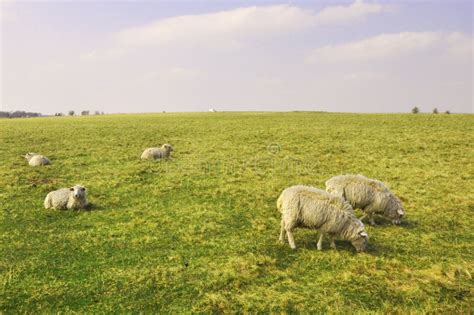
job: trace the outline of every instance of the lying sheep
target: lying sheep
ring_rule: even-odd
[[[172,146],[169,144],[164,144],[159,148],[149,148],[145,149],[141,156],[141,159],[151,159],[155,160],[157,159],[168,158],[173,150]]]
[[[322,190],[311,187],[300,185],[287,188],[283,191],[277,201],[277,208],[282,214],[280,237],[280,241],[284,242],[285,231],[290,245],[292,249],[296,248],[293,236],[293,230],[297,227],[299,227],[319,230],[321,234],[317,246],[318,251],[322,249],[322,243],[324,235],[329,234],[332,248],[336,248],[334,238],[338,237],[351,242],[358,252],[365,250],[368,242],[368,235],[362,222],[356,217],[352,208],[349,204],[341,198],[330,194]]]
[[[76,185],[70,188],[64,188],[48,193],[44,201],[44,207],[47,209],[52,208],[60,210],[69,209],[83,209],[87,207],[88,203],[86,197],[86,188],[80,185]]]
[[[27,153],[24,157],[28,162],[30,166],[38,166],[51,164],[48,158],[42,155],[35,153]]]
[[[326,191],[330,193],[343,198],[349,202],[355,208],[359,208],[363,210],[364,214],[361,218],[361,220],[367,217],[372,225],[375,225],[373,214],[379,214],[391,220],[393,224],[400,224],[401,218],[406,214],[402,204],[399,198],[392,193],[385,184],[377,180],[368,178],[361,175],[340,175],[329,179],[326,183]]]

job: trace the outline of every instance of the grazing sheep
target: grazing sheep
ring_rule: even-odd
[[[402,204],[399,198],[392,193],[385,184],[377,180],[368,178],[361,175],[340,175],[329,179],[326,183],[326,191],[330,193],[343,198],[349,202],[353,208],[359,208],[363,210],[364,214],[361,218],[361,220],[367,217],[372,225],[375,225],[373,214],[379,214],[391,220],[393,224],[400,224],[401,218],[406,214]]]
[[[351,242],[358,252],[365,250],[368,240],[368,235],[365,230],[363,223],[356,217],[352,208],[349,204],[341,198],[330,194],[322,190],[311,187],[300,185],[287,188],[283,191],[277,201],[277,208],[282,214],[280,237],[280,241],[284,242],[285,231],[286,232],[291,249],[296,248],[292,232],[297,227],[299,227],[319,230],[321,234],[317,246],[318,251],[322,249],[322,243],[324,235],[329,234],[331,241],[331,248],[336,248],[334,238],[338,237]]]
[[[171,152],[174,151],[171,145],[169,144],[164,144],[159,148],[149,148],[145,149],[141,156],[141,159],[151,159],[155,160],[158,159],[167,158],[169,157]]]
[[[86,197],[86,188],[80,185],[76,185],[70,188],[64,188],[54,191],[50,192],[46,197],[44,203],[44,207],[47,209],[52,208],[60,210],[71,209],[83,209],[87,207],[88,203]]]
[[[51,164],[48,158],[42,155],[35,153],[27,153],[24,157],[28,162],[30,166],[38,166]]]

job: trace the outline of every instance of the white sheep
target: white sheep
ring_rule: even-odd
[[[87,207],[88,203],[86,197],[86,188],[80,185],[76,185],[70,188],[64,188],[48,193],[44,201],[44,207],[47,209],[51,208],[60,210],[69,209],[83,209]]]
[[[377,180],[368,178],[361,175],[340,175],[331,178],[326,183],[326,191],[330,193],[343,198],[349,202],[353,208],[360,208],[364,213],[361,220],[367,217],[372,225],[375,225],[374,218],[374,214],[379,214],[391,220],[393,224],[400,224],[401,220],[405,213],[401,200],[391,192],[385,184]]]
[[[280,236],[279,241],[284,242],[285,231],[288,238],[289,244],[292,249],[296,248],[293,235],[293,230],[298,227],[320,230],[320,237],[317,244],[317,249],[321,251],[323,238],[326,233],[330,236],[331,244],[331,248],[336,248],[334,240],[335,237],[341,238],[345,240],[349,240],[358,252],[365,250],[368,242],[368,235],[362,222],[356,217],[352,208],[349,204],[341,198],[330,194],[323,190],[308,186],[299,185],[289,187],[282,192],[277,202],[277,208],[282,214]]]
[[[46,165],[50,164],[50,160],[46,157],[42,155],[35,153],[27,153],[24,157],[28,162],[30,166],[37,166]]]
[[[160,149],[156,147],[152,148],[149,148],[145,149],[141,156],[141,159],[151,159],[155,160],[157,159],[168,158],[173,150],[172,146],[169,144],[163,144]]]

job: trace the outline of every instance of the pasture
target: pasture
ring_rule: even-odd
[[[0,120],[0,313],[131,313],[159,311],[164,313],[213,312],[281,312],[405,313],[409,312],[468,313],[473,312],[474,238],[474,172],[473,167],[474,115],[390,114],[293,113],[213,113],[118,115]],[[280,216],[276,209],[276,198],[285,187],[301,183],[323,188],[327,178],[344,173],[360,173],[383,181],[403,200],[407,214],[400,227],[378,218],[375,228],[366,224],[370,240],[367,253],[357,254],[349,242],[337,241],[338,251],[331,250],[327,239],[322,252],[316,250],[316,231],[296,230],[295,239],[298,249],[294,251],[278,242]],[[92,211],[57,211],[43,209],[43,200],[49,191],[77,184],[86,185]],[[169,143],[174,147],[173,158],[165,161],[140,161],[143,148]],[[21,156],[30,151],[43,154],[51,158],[52,166],[31,168]]]

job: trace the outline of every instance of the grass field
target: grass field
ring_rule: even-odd
[[[0,311],[7,313],[110,313],[158,311],[168,313],[197,312],[317,312],[472,313],[474,296],[474,180],[474,115],[282,113],[226,113],[166,114],[34,118],[0,121],[0,208],[1,212],[0,247]],[[337,241],[338,251],[330,250],[327,240],[322,251],[316,251],[316,231],[296,230],[296,252],[278,242],[280,216],[276,209],[276,198],[285,187],[300,183],[321,187],[329,177],[343,173],[359,173],[385,181],[404,202],[407,214],[402,226],[394,226],[380,218],[376,227],[367,226],[371,238],[367,253],[357,254],[349,242]],[[92,211],[56,211],[43,209],[43,199],[49,191],[77,184],[86,185]],[[172,160],[159,162],[139,161],[143,148],[171,142],[175,150]],[[30,151],[44,154],[52,160],[52,166],[32,169],[21,156]]]

